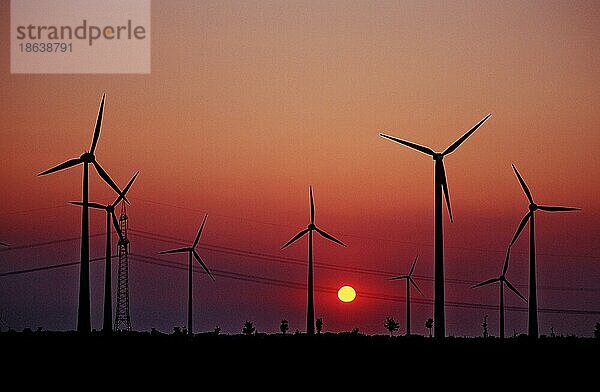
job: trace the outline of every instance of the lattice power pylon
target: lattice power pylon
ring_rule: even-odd
[[[127,233],[128,231],[128,217],[126,213],[125,202],[122,202],[121,212],[119,220],[120,229],[123,235],[123,240],[119,240],[118,245],[118,253],[119,257],[118,272],[117,303],[117,309],[115,318],[114,329],[124,331],[132,331],[130,316],[129,305],[128,270],[128,257],[130,246]]]

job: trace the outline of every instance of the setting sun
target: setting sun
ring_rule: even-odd
[[[356,292],[353,287],[349,286],[342,286],[338,291],[338,298],[343,302],[351,302],[355,299],[356,295]]]

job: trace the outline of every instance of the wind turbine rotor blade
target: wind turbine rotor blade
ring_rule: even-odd
[[[395,137],[386,135],[384,134],[380,134],[380,136],[409,147],[415,149],[428,155],[433,156],[435,155],[435,152],[429,148],[424,146],[419,145],[414,143],[402,140]]]
[[[409,273],[408,275],[409,277],[412,276],[412,275],[414,271],[415,267],[418,257],[418,255],[417,255],[414,260]]]
[[[139,171],[138,170],[123,190],[122,193],[120,193],[118,197],[113,204],[113,206],[116,206],[126,195],[131,186],[135,180],[139,173]]]
[[[390,280],[396,280],[407,279],[410,277],[407,275],[404,275],[400,276],[394,277],[387,279]]]
[[[345,247],[347,246],[344,243],[337,239],[320,229],[315,227],[315,230],[322,236]]]
[[[158,254],[166,254],[179,253],[183,253],[192,251],[192,249],[190,248],[177,248],[179,249],[175,249],[164,251],[158,252]]]
[[[510,253],[511,247],[509,246],[507,250],[505,261],[503,268],[502,275],[503,277],[506,273],[508,268]]]
[[[97,161],[93,160],[93,164],[101,178],[119,195],[123,194],[122,193],[122,192],[114,182],[104,170]],[[127,200],[125,196],[123,196],[124,200],[128,203],[129,203]]]
[[[91,143],[90,153],[93,155],[97,144],[100,132],[103,114],[105,99],[105,94],[103,94],[98,114],[97,121],[95,127],[92,144]]]
[[[280,248],[283,249],[290,245],[301,237],[305,234],[308,233],[309,229],[305,229],[300,232],[290,240],[284,245]]]
[[[309,186],[310,200],[310,207],[311,219],[311,223],[314,224],[314,213],[315,215],[314,204],[313,195],[312,188],[313,187]]]
[[[443,189],[446,202],[449,214],[450,220],[452,223],[453,221],[453,216],[452,214],[450,201],[448,188],[444,165],[442,160],[441,164],[442,170],[442,182],[441,184]]]
[[[67,161],[56,166],[43,172],[38,174],[38,176],[42,176],[71,167],[83,162],[80,158],[76,158]]]
[[[112,220],[113,225],[120,239],[120,240],[124,240],[124,238],[118,221],[114,212],[114,210],[113,209],[110,213]]]
[[[510,247],[513,245],[519,236],[530,217],[531,217],[532,213],[530,210],[524,217],[520,223],[518,228],[509,246]]]
[[[538,206],[538,209],[545,211],[552,212],[556,212],[575,211],[579,211],[582,209],[580,208],[569,207],[553,206]]]
[[[205,264],[195,250],[193,250],[193,254],[196,259],[201,265],[211,278],[214,282],[216,280]]]
[[[467,132],[457,140],[445,150],[442,154],[444,156],[451,153],[455,150],[469,137],[492,115],[488,114]]]
[[[106,206],[94,202],[90,202],[89,204],[88,202],[88,207],[98,209],[106,210]],[[85,204],[82,202],[69,202],[69,204],[78,205],[78,206],[82,206]]]
[[[2,246],[9,247],[10,245],[6,243],[0,242],[1,247]]]
[[[505,282],[509,289],[510,289],[522,299],[526,302],[528,302],[526,298],[512,285],[509,281],[505,279]]]
[[[528,200],[531,204],[534,204],[534,202],[530,191],[520,174],[516,168],[514,164],[512,164],[512,167],[516,175],[521,186],[525,193]]]
[[[482,286],[496,282],[500,280],[499,278],[494,278],[487,280],[477,284],[471,287],[472,288],[480,287]]]
[[[204,218],[201,225],[196,237],[196,238],[192,246],[192,248],[196,248],[195,247],[199,241],[201,234],[206,222],[207,218],[207,214],[205,214]]]
[[[423,297],[424,295],[423,293],[417,285],[415,281],[411,278],[413,277],[409,277],[409,282],[406,283],[408,284],[412,284],[418,291]]]

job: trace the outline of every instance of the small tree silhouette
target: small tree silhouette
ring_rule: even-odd
[[[284,319],[281,322],[280,329],[283,335],[285,335],[289,328],[288,320]]]
[[[219,335],[221,331],[221,328],[218,326],[216,326],[214,330],[214,334],[217,335]]]
[[[431,339],[432,335],[432,331],[434,320],[431,318],[429,318],[425,323],[425,327],[429,329],[429,336]]]
[[[317,334],[320,334],[322,330],[323,324],[322,318],[318,318],[316,321],[316,328]]]
[[[488,338],[489,335],[488,330],[488,322],[487,324],[488,315],[486,315],[485,314],[483,323],[481,325],[483,329],[483,338]]]
[[[255,331],[255,327],[253,326],[253,322],[249,321],[246,321],[243,328],[242,332],[246,335],[250,335],[254,333]]]
[[[593,333],[595,338],[600,339],[600,322],[597,322],[595,325],[594,333]]]
[[[550,329],[551,333],[550,334],[551,338],[555,338],[556,337],[555,333],[554,328],[552,325]]]
[[[394,320],[394,318],[390,316],[391,317],[386,317],[385,321],[384,322],[384,327],[390,332],[390,336],[393,336],[393,332],[399,329],[399,324],[398,322]]]

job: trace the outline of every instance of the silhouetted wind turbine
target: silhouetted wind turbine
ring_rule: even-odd
[[[181,248],[159,252],[159,254],[182,253],[189,253],[189,262],[188,285],[188,335],[193,337],[192,328],[192,270],[192,257],[194,257],[197,261],[204,269],[208,274],[213,281],[215,281],[214,277],[202,260],[196,251],[195,248],[198,243],[204,226],[207,218],[207,213],[203,220],[195,240],[192,246],[187,248]]]
[[[82,215],[82,225],[80,275],[78,316],[77,331],[83,333],[89,333],[91,328],[90,315],[89,269],[89,236],[88,213],[88,165],[92,164],[102,179],[113,189],[119,194],[122,193],[117,186],[96,160],[94,153],[96,148],[100,132],[104,107],[105,98],[105,94],[103,94],[97,118],[91,147],[89,152],[85,152],[78,158],[71,159],[39,174],[41,176],[72,167],[79,164],[83,164]]]
[[[94,202],[88,203],[88,207],[106,211],[106,248],[104,298],[103,331],[105,334],[109,334],[112,330],[112,289],[111,266],[112,253],[111,238],[111,220],[121,241],[124,239],[117,219],[115,213],[115,208],[118,204],[126,195],[129,189],[139,173],[139,170],[129,182],[113,203],[108,205],[102,205]],[[83,203],[79,202],[70,202],[71,204],[83,206]]]
[[[533,338],[538,338],[538,332],[537,304],[536,281],[535,248],[535,237],[534,212],[537,210],[552,212],[577,211],[582,209],[578,208],[540,205],[535,204],[530,191],[523,179],[513,164],[512,167],[525,194],[529,202],[529,211],[524,217],[520,223],[516,232],[509,246],[513,245],[519,236],[527,222],[529,222],[530,234],[530,251],[529,286],[529,302],[528,335]]]
[[[434,336],[438,338],[445,337],[444,287],[443,256],[443,233],[442,204],[442,190],[444,194],[451,222],[453,221],[448,191],[447,181],[443,162],[443,158],[454,151],[492,115],[490,113],[479,122],[466,133],[441,153],[437,153],[429,148],[420,145],[380,133],[380,136],[399,143],[431,156],[435,162],[434,202],[435,218],[435,247],[434,251],[435,255],[434,276],[435,280],[434,291]]]
[[[307,228],[301,231],[284,245],[280,248],[283,249],[290,245],[308,233],[309,237],[308,258],[308,287],[307,310],[307,335],[314,335],[315,330],[314,317],[313,281],[313,231],[315,231],[323,237],[341,245],[345,247],[346,245],[329,234],[315,226],[314,221],[314,206],[312,189],[309,185],[310,205],[310,223]]]
[[[511,290],[526,302],[528,302],[523,295],[507,280],[505,276],[507,272],[510,253],[510,248],[509,246],[503,268],[502,273],[499,277],[490,279],[477,284],[471,287],[474,288],[483,286],[500,281],[500,339],[504,339],[505,335],[504,330],[505,321],[504,323],[504,316],[505,312],[504,307],[504,283]]]
[[[412,278],[412,274],[413,274],[418,256],[418,254],[415,258],[408,275],[404,275],[391,278],[389,280],[399,280],[406,279],[406,336],[409,336],[411,332],[410,315],[410,289],[411,283],[418,290],[421,295],[423,295],[422,291],[421,291]]]

